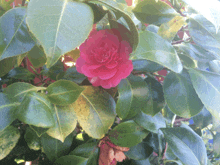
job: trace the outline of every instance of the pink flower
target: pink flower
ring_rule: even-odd
[[[76,68],[78,72],[83,74],[89,78],[87,79],[91,82],[93,86],[101,86],[107,89],[117,86],[120,82],[122,78],[123,79],[130,75],[130,74],[133,69],[132,61],[129,59],[129,55],[132,51],[130,44],[126,41],[121,38],[120,33],[117,29],[107,29],[105,30],[101,30],[99,31],[93,30],[88,38],[79,48],[80,52],[80,56],[76,62]]]

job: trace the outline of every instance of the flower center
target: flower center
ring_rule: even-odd
[[[91,54],[97,62],[103,63],[107,61],[112,59],[112,57],[113,57],[117,54],[117,50],[113,47],[109,48],[107,43],[106,43],[104,44],[103,44],[99,47],[94,48],[91,52]]]

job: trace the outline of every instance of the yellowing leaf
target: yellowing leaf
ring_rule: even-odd
[[[185,18],[181,16],[177,16],[175,17],[171,20],[168,22],[161,25],[158,31],[158,34],[165,39],[169,41],[172,41],[175,36],[177,33],[181,28],[185,23],[186,25]]]
[[[78,99],[74,102],[73,106],[80,125],[86,132],[88,135],[94,138],[98,139],[102,138],[106,134],[113,123],[116,115],[115,110],[115,102],[113,98],[108,93],[104,91],[99,88],[91,86],[89,86],[85,88],[85,89],[81,94]]]

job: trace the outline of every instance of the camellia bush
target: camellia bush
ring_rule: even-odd
[[[220,165],[220,160],[220,15],[220,2],[216,0],[135,0],[129,7],[125,0],[23,0],[20,5],[11,7],[12,1],[0,0],[0,131],[0,165],[24,164],[29,163],[40,165],[204,165]]]

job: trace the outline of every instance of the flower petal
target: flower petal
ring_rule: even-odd
[[[113,77],[116,73],[118,70],[115,68],[111,69],[107,69],[104,67],[103,67],[99,70],[98,75],[98,77],[103,80],[109,79]]]
[[[83,65],[84,66],[86,62],[85,61],[83,58],[79,57],[76,62],[76,69],[79,73],[83,73],[81,69]]]
[[[118,64],[118,62],[116,61],[112,61],[107,64],[105,66],[110,69],[115,68]]]

